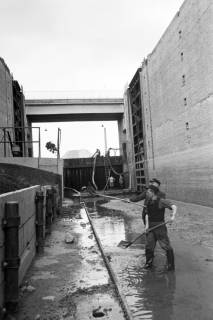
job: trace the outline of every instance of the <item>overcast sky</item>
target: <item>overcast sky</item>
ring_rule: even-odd
[[[14,76],[23,87],[26,97],[39,97],[70,97],[78,95],[84,97],[91,96],[122,96],[125,85],[129,82],[142,61],[153,49],[183,2],[183,0],[43,0],[0,0],[0,32],[1,44],[0,56],[4,59]]]

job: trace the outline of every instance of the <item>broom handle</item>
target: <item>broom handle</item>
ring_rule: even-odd
[[[161,226],[165,225],[171,221],[167,221],[165,222],[164,222],[155,226],[151,228],[146,231],[145,231],[134,239],[134,240],[127,244],[125,247],[126,248],[133,244],[133,243],[143,235],[146,233],[147,233],[154,230],[155,229]]]
[[[126,199],[118,198],[118,197],[103,195],[104,194],[94,193],[99,196],[115,199],[118,200],[132,204],[136,205],[140,207],[144,207],[142,208],[146,207],[146,206],[139,204],[135,202],[132,202]]]

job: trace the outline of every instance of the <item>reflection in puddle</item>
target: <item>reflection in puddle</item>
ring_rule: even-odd
[[[156,267],[151,272],[143,269],[143,265],[145,261],[144,248],[144,237],[139,239],[134,246],[128,249],[118,249],[117,244],[122,240],[132,241],[139,233],[133,232],[136,230],[140,232],[140,225],[142,230],[141,219],[125,215],[118,211],[100,207],[101,201],[87,203],[89,212],[98,235],[105,251],[110,257],[112,266],[118,276],[120,284],[125,295],[133,315],[135,319],[170,320],[173,314],[173,303],[175,288],[175,274],[171,273],[165,272],[165,256],[158,249],[156,252]]]
[[[127,287],[128,289],[125,293],[127,300],[136,319],[168,319],[172,319],[173,309],[173,303],[175,288],[175,274],[166,272],[158,272],[158,270],[149,271],[145,271],[140,265],[131,264],[120,276],[123,281],[128,284]]]

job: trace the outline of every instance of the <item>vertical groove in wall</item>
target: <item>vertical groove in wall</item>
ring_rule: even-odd
[[[129,124],[130,141],[131,147],[130,146],[131,154],[131,161],[133,170],[132,171],[132,180],[130,176],[131,182],[131,187],[136,188],[136,179],[135,164],[135,160],[134,151],[132,146],[133,136],[133,131],[132,116],[131,103],[130,99],[130,95],[129,88],[127,92],[127,96],[128,114],[130,123]]]
[[[142,109],[141,88],[141,84],[140,77],[141,67],[136,72],[130,84],[129,88],[130,98],[131,111],[131,116],[133,136],[133,147],[135,167],[136,181],[136,186],[138,191],[143,189],[146,184],[145,163],[145,157],[144,134],[144,128],[143,123],[144,119],[142,115]]]
[[[150,93],[149,78],[148,65],[148,61],[147,59],[146,68],[147,83],[148,99],[149,107],[150,123],[151,142],[152,144],[152,154],[153,166],[153,170],[155,170],[155,161],[154,146],[153,135],[152,118],[152,114],[150,98]]]
[[[149,178],[148,161],[148,147],[147,143],[148,143],[147,139],[146,124],[145,104],[144,101],[144,91],[143,78],[142,76],[143,62],[142,65],[141,71],[139,77],[140,77],[141,95],[141,100],[142,116],[143,120],[142,122],[143,128],[144,146],[144,154],[145,158],[144,165],[144,171],[145,175],[146,185],[148,185]]]

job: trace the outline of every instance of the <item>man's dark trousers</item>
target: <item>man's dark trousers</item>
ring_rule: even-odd
[[[165,225],[163,225],[150,232],[146,235],[146,243],[145,247],[146,263],[152,265],[153,260],[154,256],[154,251],[156,244],[157,240],[162,249],[166,251],[167,258],[168,264],[168,270],[174,270],[175,266],[174,261],[174,255],[173,248],[171,247],[167,232],[167,229]],[[150,228],[151,228],[163,222],[159,222],[155,223],[151,223],[149,227]]]

